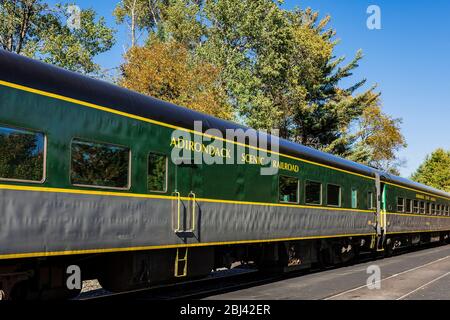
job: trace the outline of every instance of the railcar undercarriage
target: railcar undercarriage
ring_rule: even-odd
[[[317,239],[281,242],[170,249],[89,255],[78,255],[62,257],[50,257],[27,259],[4,260],[0,265],[0,296],[2,300],[59,300],[75,298],[82,288],[68,289],[67,282],[69,275],[66,269],[73,264],[80,267],[82,280],[98,279],[104,289],[113,292],[120,292],[184,281],[190,279],[206,277],[214,270],[226,268],[230,269],[236,266],[248,265],[259,270],[272,273],[287,272],[315,267],[323,268],[345,264],[355,260],[363,253],[370,254],[378,258],[388,257],[400,249],[410,248],[431,243],[450,243],[450,231],[409,234],[394,234],[386,236],[383,251],[376,250],[376,238],[366,237],[347,237],[327,239]]]

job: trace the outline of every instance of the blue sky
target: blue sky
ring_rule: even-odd
[[[352,82],[364,78],[368,80],[367,87],[377,83],[382,95],[383,110],[392,116],[403,119],[402,131],[406,138],[409,147],[399,153],[400,157],[408,162],[401,170],[402,175],[408,177],[432,151],[439,147],[450,149],[450,83],[448,76],[450,69],[450,0],[411,0],[407,1],[399,0],[286,0],[282,7],[289,9],[298,6],[302,8],[309,7],[320,12],[321,17],[329,13],[332,17],[331,26],[337,30],[337,36],[341,41],[336,50],[336,55],[351,58],[358,49],[362,49],[365,56],[359,67],[354,73]],[[124,48],[128,43],[126,27],[115,25],[112,13],[116,1],[74,0],[83,8],[93,7],[98,13],[106,18],[109,25],[117,29],[117,43],[112,50],[96,58],[97,62],[107,69],[117,67],[121,62]],[[382,30],[370,30],[365,26],[368,15],[366,11],[369,5],[378,5],[381,10]],[[57,2],[52,0],[48,3]]]

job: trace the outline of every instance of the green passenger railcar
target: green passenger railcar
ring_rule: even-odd
[[[118,291],[208,274],[212,269],[230,265],[237,261],[251,261],[261,268],[278,268],[289,270],[310,267],[313,263],[330,264],[348,261],[363,251],[389,253],[398,248],[428,242],[447,241],[450,233],[450,194],[361,165],[283,140],[278,151],[273,151],[276,139],[258,133],[256,143],[222,136],[229,129],[242,130],[246,128],[31,60],[0,51],[0,279],[1,289],[10,296],[53,297],[75,294],[65,289],[64,275],[68,265],[80,265],[84,279],[99,278],[105,288]],[[214,156],[219,163],[177,163],[187,155],[193,157]],[[278,169],[276,174],[262,175],[262,168]],[[264,148],[258,142],[268,137],[272,146]],[[204,131],[195,131],[194,121],[201,121]],[[205,129],[217,129],[217,135],[205,134]]]

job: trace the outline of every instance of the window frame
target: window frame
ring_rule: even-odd
[[[147,177],[146,184],[147,188],[146,188],[148,193],[157,193],[164,194],[168,192],[168,173],[169,169],[168,162],[168,157],[166,154],[159,152],[153,151],[149,151],[147,155],[147,172],[146,179]],[[148,186],[149,168],[149,163],[150,154],[153,154],[163,156],[165,157],[165,187],[164,191],[149,190]]]
[[[330,207],[341,208],[342,206],[342,186],[337,184],[329,183],[327,183],[327,192],[326,205]],[[339,205],[330,205],[328,202],[328,198],[329,196],[328,187],[331,186],[339,187]]]
[[[44,139],[43,144],[43,166],[42,179],[38,181],[36,180],[16,179],[4,178],[0,177],[0,181],[9,182],[15,182],[33,184],[43,184],[46,182],[47,178],[47,136],[46,132],[33,129],[18,127],[13,126],[0,123],[0,127],[8,128],[12,130],[23,131],[29,131],[30,133],[41,134],[42,134]]]
[[[436,215],[436,205],[435,203],[431,203],[431,210],[430,214],[432,215]]]
[[[367,206],[368,210],[372,210],[376,209],[376,201],[374,201],[376,196],[374,191],[368,191],[367,194]]]
[[[424,201],[419,201],[419,214],[425,215],[426,213],[426,202]]]
[[[351,209],[359,209],[359,203],[360,205],[359,196],[359,192],[358,188],[354,187],[352,187],[351,190],[351,203],[350,205]],[[354,207],[353,204],[353,192],[356,192],[356,204]]]
[[[278,202],[284,204],[296,204],[296,205],[300,204],[300,179],[297,177],[286,175],[278,175]],[[281,194],[280,183],[280,178],[283,177],[295,179],[297,180],[297,189],[296,187],[297,193],[297,202],[283,201],[280,199]]]
[[[412,214],[413,212],[413,200],[408,198],[406,198],[405,209],[405,213],[409,213]],[[408,208],[408,204],[409,206],[409,211]]]
[[[413,204],[412,208],[413,214],[420,214],[420,201],[416,199],[414,201],[413,199]],[[417,207],[416,205],[417,202]]]
[[[132,148],[125,145],[96,140],[92,140],[81,138],[77,136],[72,138],[70,142],[70,155],[69,162],[70,160],[69,173],[69,179],[70,185],[79,187],[88,188],[102,189],[107,190],[113,190],[128,191],[131,189],[132,181]],[[93,185],[78,184],[72,183],[72,162],[73,156],[72,152],[73,150],[72,146],[75,140],[80,140],[89,143],[108,145],[123,148],[127,148],[129,152],[128,167],[128,172],[127,187],[113,187]]]
[[[402,197],[397,197],[397,200],[396,211],[401,213],[405,213],[406,211],[406,199]],[[402,201],[402,205],[401,205],[403,209],[401,210],[399,210],[399,202],[400,198]]]
[[[431,213],[431,204],[430,202],[426,202],[426,215],[430,215]]]
[[[323,204],[323,183],[318,181],[312,180],[305,180],[304,185],[304,201],[306,205],[318,206],[322,206]],[[311,182],[316,183],[320,185],[320,202],[319,204],[309,203],[306,200],[306,189],[308,182]]]

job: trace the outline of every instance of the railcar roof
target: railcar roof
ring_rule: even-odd
[[[195,121],[202,121],[204,130],[211,128],[218,129],[223,132],[227,129],[248,129],[247,127],[228,121],[223,120],[160,100],[125,89],[104,81],[93,79],[89,77],[2,50],[0,50],[0,80],[83,101],[135,115],[193,130]],[[374,177],[376,173],[380,174],[383,180],[440,196],[450,198],[450,194],[403,178],[391,175],[373,168],[282,139],[280,139],[280,152],[289,155],[365,175]]]

